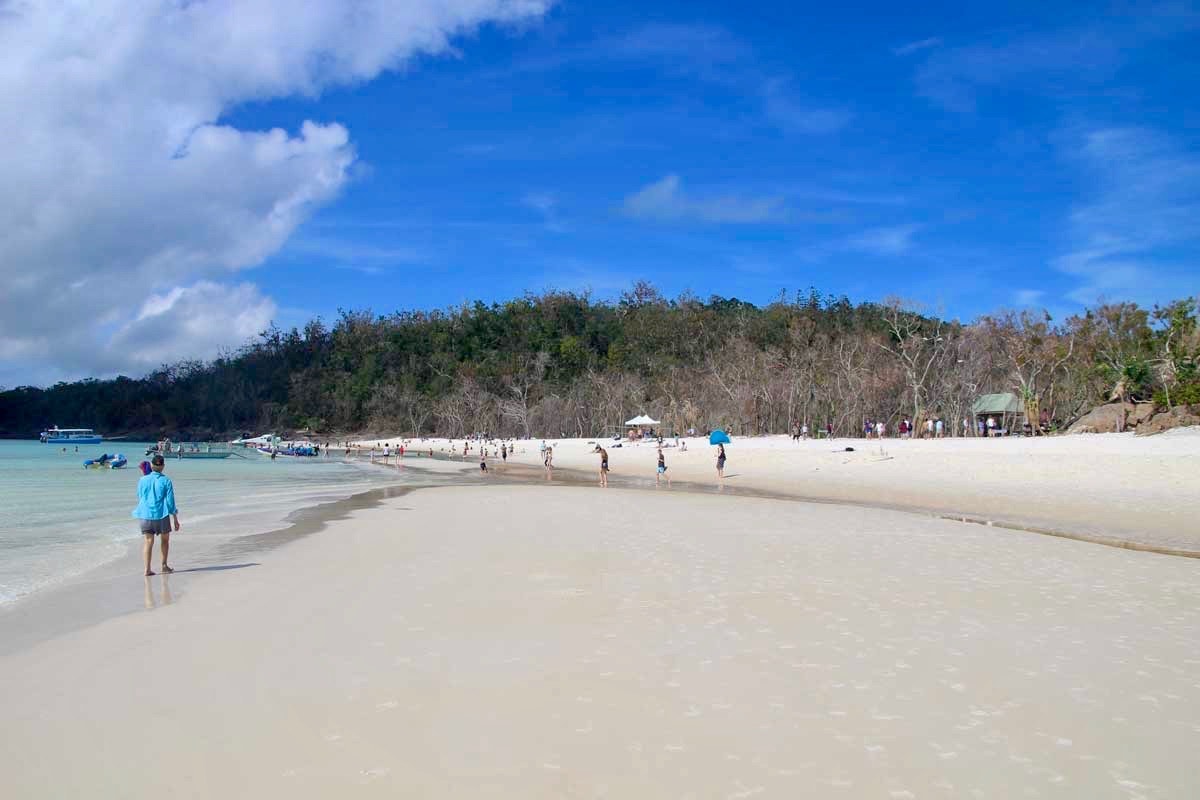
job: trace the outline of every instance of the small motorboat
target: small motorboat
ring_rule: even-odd
[[[93,459],[88,459],[83,462],[84,469],[119,469],[124,468],[127,464],[127,458],[121,453],[112,454],[105,453]]]
[[[165,440],[159,444],[150,446],[145,453],[148,457],[158,453],[166,458],[189,459],[224,459],[234,455],[241,455],[234,452],[229,445],[221,444],[189,442],[172,444],[169,440]]]

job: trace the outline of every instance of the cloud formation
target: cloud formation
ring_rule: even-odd
[[[877,255],[888,256],[898,255],[908,252],[912,246],[914,236],[921,226],[914,224],[901,225],[873,228],[847,238],[845,242],[845,248]]]
[[[1180,263],[1176,254],[1184,247],[1200,243],[1200,156],[1188,151],[1166,136],[1145,128],[1107,128],[1090,131],[1071,147],[1071,155],[1092,183],[1091,198],[1070,213],[1068,237],[1072,246],[1052,263],[1059,270],[1080,280],[1067,296],[1079,303],[1092,303],[1102,296],[1145,301],[1179,296],[1196,291],[1196,264]]]
[[[704,197],[691,196],[684,191],[678,175],[670,174],[630,195],[625,199],[623,211],[626,215],[640,219],[660,221],[689,221],[711,223],[736,224],[763,223],[781,220],[784,212],[783,200],[777,197],[751,198],[734,195],[719,195]]]
[[[942,43],[942,39],[938,37],[932,37],[924,39],[910,42],[892,49],[893,54],[899,56],[906,56],[922,50],[940,46]]]
[[[764,107],[767,118],[784,130],[811,135],[821,135],[835,133],[847,125],[852,118],[852,114],[841,109],[823,108],[803,104],[794,98],[787,89],[787,85],[784,81],[775,80],[766,82],[763,92]]]
[[[328,87],[369,80],[383,71],[400,68],[415,55],[447,52],[453,38],[486,23],[524,20],[541,14],[552,0],[366,0],[350,4],[336,0],[178,3],[167,0],[95,0],[86,4],[31,0],[4,8],[0,36],[0,125],[7,139],[0,157],[0,358],[43,362],[45,373],[0,375],[4,384],[141,369],[155,358],[203,357],[244,340],[275,306],[250,286],[218,284],[233,272],[257,265],[279,248],[314,209],[336,197],[348,182],[356,156],[348,131],[336,122],[305,121],[297,131],[236,129],[221,118],[238,104],[299,95],[314,97]]]
[[[119,327],[109,341],[103,352],[106,361],[115,367],[128,365],[138,371],[145,372],[177,359],[180,353],[215,353],[233,343],[241,343],[269,327],[277,309],[275,303],[250,284],[224,285],[201,280],[190,287],[176,287],[162,294],[153,294],[144,301],[135,318]]]
[[[1148,7],[1132,7],[1129,14],[1110,17],[1089,26],[994,37],[990,40],[952,48],[937,47],[916,71],[917,92],[948,111],[970,112],[975,110],[979,96],[989,91],[1014,90],[1043,95],[1056,95],[1103,83],[1118,71],[1142,46],[1193,31],[1200,27],[1200,13],[1184,4],[1161,3]]]

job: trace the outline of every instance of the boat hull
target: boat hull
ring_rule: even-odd
[[[47,444],[72,444],[76,445],[87,444],[97,444],[102,443],[103,439],[101,436],[91,436],[87,437],[75,437],[71,438],[59,437],[48,437],[43,441]]]

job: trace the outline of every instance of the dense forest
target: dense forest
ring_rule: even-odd
[[[343,311],[331,326],[317,318],[301,329],[264,331],[257,340],[207,363],[186,361],[160,368],[145,377],[79,381],[46,388],[22,387],[0,392],[0,434],[27,438],[50,424],[93,427],[108,434],[197,438],[307,429],[330,438],[349,431],[460,436],[476,432],[522,436],[598,435],[618,428],[622,420],[644,411],[678,430],[721,426],[737,434],[784,432],[798,421],[847,433],[860,430],[863,420],[964,419],[977,395],[1012,390],[1023,398],[1030,417],[1065,425],[1095,405],[1116,398],[1154,401],[1161,406],[1200,403],[1200,345],[1195,300],[1188,299],[1147,310],[1131,303],[1104,304],[1060,322],[1030,311],[997,313],[966,324],[939,318],[897,300],[856,305],[812,291],[759,306],[733,299],[665,298],[652,286],[640,282],[615,302],[597,302],[585,294],[555,293],[439,311],[408,311],[379,316],[366,311]]]

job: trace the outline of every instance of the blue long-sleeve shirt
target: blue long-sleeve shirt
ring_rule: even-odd
[[[152,472],[140,479],[137,487],[138,497],[138,504],[132,513],[133,518],[152,520],[157,520],[178,513],[171,479],[162,473]]]

